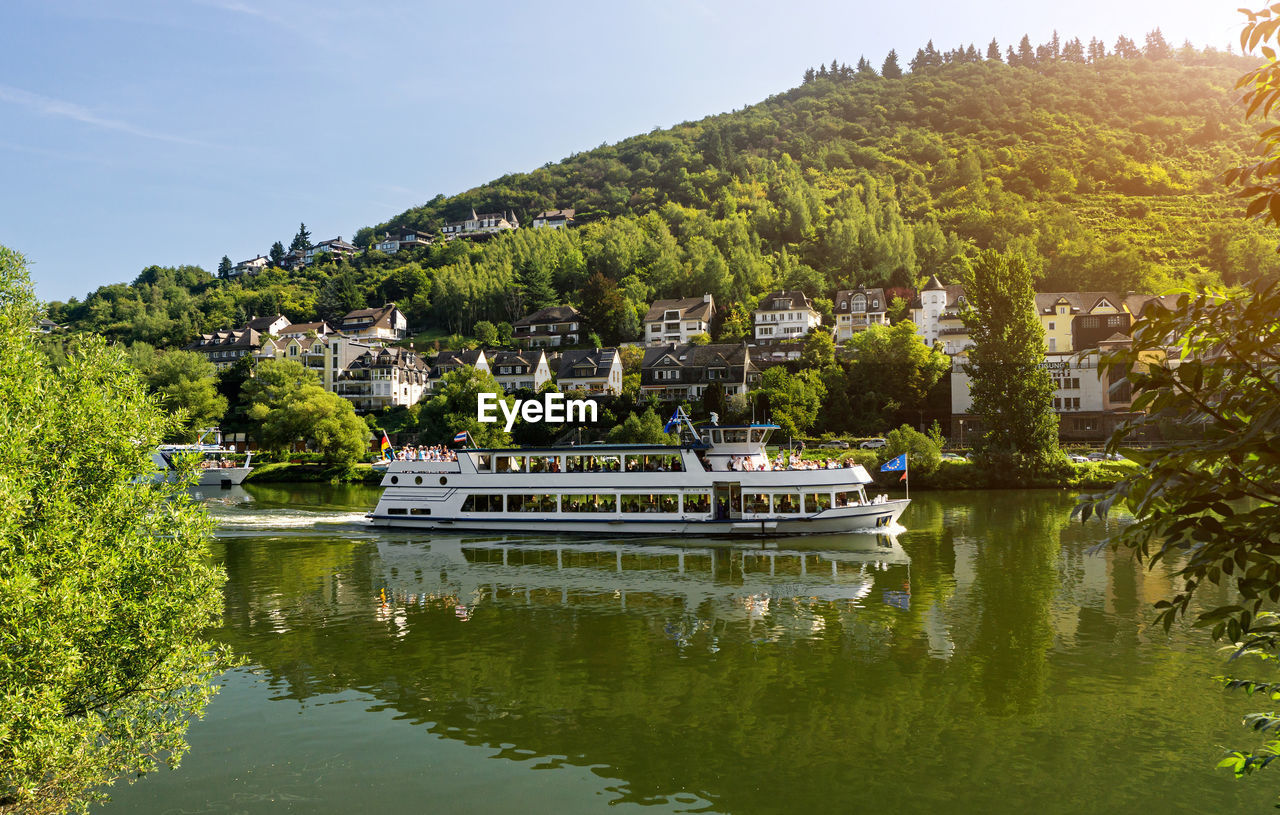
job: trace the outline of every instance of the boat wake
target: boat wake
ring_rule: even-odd
[[[239,513],[211,513],[220,530],[235,531],[254,531],[280,529],[296,529],[343,526],[362,527],[368,525],[364,512],[326,512],[280,509]]]

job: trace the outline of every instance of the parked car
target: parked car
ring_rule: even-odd
[[[845,450],[850,448],[850,443],[843,440],[834,440],[823,443],[820,447],[828,449],[840,449]]]
[[[875,438],[862,441],[859,445],[859,449],[865,449],[870,450],[883,448],[887,446],[887,440],[883,438]]]
[[[1089,463],[1090,459],[1086,456],[1079,454],[1069,454],[1070,460],[1075,463]]]
[[[962,462],[967,461],[966,457],[955,453],[946,452],[941,454],[941,461],[947,461]]]

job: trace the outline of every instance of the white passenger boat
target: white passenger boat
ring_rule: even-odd
[[[457,461],[392,461],[382,480],[383,494],[369,518],[374,525],[405,528],[527,533],[566,533],[716,536],[774,536],[884,530],[894,526],[909,502],[880,496],[868,499],[865,486],[874,482],[862,466],[827,469],[772,468],[765,446],[776,425],[709,426],[695,429],[684,420],[685,439],[681,445],[593,445],[569,447],[488,449],[466,448],[457,451]]]
[[[200,486],[230,487],[241,485],[251,470],[252,451],[248,453],[242,465],[234,461],[235,451],[224,447],[216,430],[206,431],[199,443],[183,445],[177,444],[159,446],[152,453],[152,460],[156,467],[154,481],[177,481],[184,466],[194,467],[199,474],[194,484]],[[203,442],[209,433],[215,433],[219,442],[211,444]]]

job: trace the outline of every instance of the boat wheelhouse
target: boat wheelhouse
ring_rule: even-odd
[[[370,519],[377,526],[505,532],[682,535],[785,535],[881,530],[894,526],[909,501],[867,496],[865,487],[873,481],[862,466],[819,469],[774,465],[765,448],[775,424],[693,427],[686,422],[688,436],[681,445],[596,444],[570,447],[484,449],[460,448],[455,461],[391,461],[381,483],[385,489]]]

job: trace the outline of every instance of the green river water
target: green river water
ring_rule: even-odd
[[[1248,744],[1239,717],[1264,702],[1221,690],[1211,677],[1227,669],[1203,633],[1177,628],[1170,637],[1150,625],[1151,603],[1169,589],[1167,571],[1147,572],[1117,553],[1088,554],[1105,528],[1069,522],[1073,496],[1048,491],[935,493],[914,496],[897,539],[865,535],[732,543],[491,537],[375,531],[363,525],[376,488],[304,486],[208,491],[208,505],[220,524],[213,554],[226,567],[225,621],[217,633],[247,664],[221,677],[221,692],[189,732],[191,751],[180,768],[112,787],[108,813],[447,813],[631,811],[757,813],[1203,813],[1267,811],[1280,784],[1280,775],[1238,782],[1213,766],[1224,745]]]

